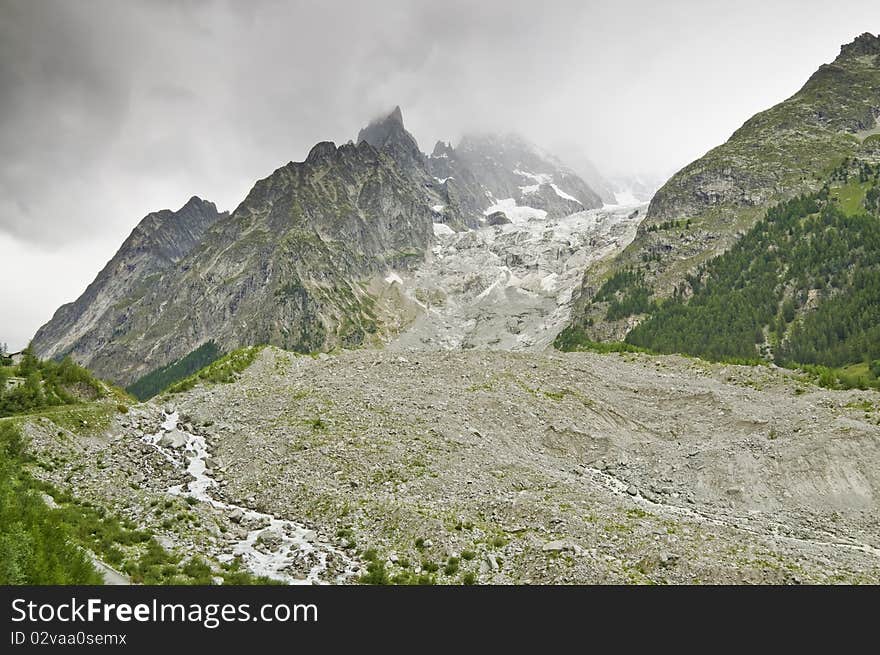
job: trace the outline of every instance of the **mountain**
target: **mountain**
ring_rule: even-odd
[[[583,179],[556,159],[515,134],[501,135],[488,134],[466,135],[455,148],[447,142],[438,141],[429,157],[422,154],[415,139],[404,127],[400,107],[395,107],[390,114],[373,121],[358,134],[357,142],[365,141],[392,157],[408,173],[415,183],[424,187],[437,222],[444,223],[457,230],[478,228],[486,216],[500,210],[518,216],[545,215],[553,218],[566,216],[578,211],[601,207],[604,201]]]
[[[649,308],[648,297],[655,301],[671,296],[700,265],[730,248],[776,202],[819,190],[844,159],[865,155],[866,139],[880,130],[880,37],[865,33],[843,47],[833,63],[821,66],[798,92],[785,101],[749,119],[729,140],[675,174],[654,196],[634,242],[613,264],[602,263],[586,271],[573,323],[565,338],[620,339],[635,325]],[[628,270],[638,270],[639,282],[617,288],[614,294],[623,310],[607,315],[611,298],[599,298],[604,282]]]
[[[361,129],[356,141],[338,147],[329,141],[316,144],[303,162],[291,162],[259,181],[233,213],[219,213],[211,203],[194,198],[177,212],[163,211],[147,216],[82,296],[63,308],[37,333],[33,345],[40,357],[71,356],[103,377],[128,386],[146,376],[135,388],[141,397],[155,391],[157,383],[240,346],[266,343],[304,352],[377,343],[410,320],[394,298],[391,271],[407,272],[421,263],[434,242],[434,222],[460,231],[485,225],[495,198],[511,198],[510,203],[527,201],[537,210],[562,216],[602,203],[583,181],[518,138],[467,140],[458,148],[438,145],[430,157],[422,153],[414,137],[406,130],[399,107]]]
[[[603,203],[610,205],[618,204],[615,192],[618,188],[615,180],[604,175],[586,155],[581,148],[570,143],[555,144],[552,151],[566,167],[572,170],[599,196]],[[651,198],[646,198],[641,201],[646,201]]]
[[[490,195],[477,178],[474,172],[458,155],[456,149],[446,142],[438,141],[426,162],[427,169],[430,175],[430,184],[441,196],[441,202],[435,206],[438,211],[438,221],[460,231],[462,227],[475,228],[480,226],[486,209],[493,204]]]
[[[439,177],[436,160],[442,158],[426,157],[421,151],[414,137],[405,129],[400,108],[396,106],[389,114],[373,121],[358,133],[357,143],[366,142],[386,154],[398,164],[403,172],[424,192],[427,205],[431,207],[435,221],[446,224],[457,230],[479,227],[484,203],[474,198],[473,194],[482,194],[471,172],[453,166],[451,171],[444,168],[440,173],[446,173]]]
[[[371,297],[365,288],[371,277],[392,268],[406,268],[421,260],[432,240],[432,217],[423,195],[393,159],[364,142],[336,147],[332,142],[317,143],[304,162],[286,164],[258,183],[230,216],[218,215],[195,246],[136,284],[114,262],[127,260],[131,238],[82,297],[60,312],[38,333],[33,345],[40,355],[69,354],[102,376],[127,385],[147,373],[183,358],[211,340],[224,352],[246,344],[271,343],[295,350],[310,351],[363,343],[378,331]],[[95,292],[95,287],[107,288],[106,299]]]
[[[50,322],[40,328],[33,340],[33,348],[43,358],[55,358],[72,353],[79,353],[99,347],[107,326],[102,325],[114,308],[132,298],[143,294],[165,270],[172,268],[194,249],[202,240],[208,229],[219,220],[228,217],[227,213],[220,213],[213,203],[194,197],[177,211],[164,210],[149,214],[140,221],[115,255],[76,301],[62,306],[58,309]]]
[[[502,135],[480,134],[464,136],[455,149],[455,156],[474,173],[477,181],[488,194],[492,202],[485,211],[499,211],[512,212],[516,215],[545,212],[548,217],[561,217],[585,209],[598,208],[603,205],[601,197],[594,191],[575,173],[557,160],[515,134]]]
[[[790,367],[821,366],[825,384],[863,387],[880,385],[880,151],[874,163],[852,159],[838,169],[828,185],[815,194],[801,196],[774,207],[726,253],[714,259],[687,280],[687,293],[675,292],[673,298],[653,308],[650,316],[627,334],[626,342],[662,353],[681,352],[709,359],[768,360]]]
[[[405,129],[402,114],[400,107],[396,106],[388,115],[373,121],[359,132],[356,143],[366,142],[378,150],[383,151],[396,161],[399,165],[409,172],[424,171],[424,157],[415,138]]]

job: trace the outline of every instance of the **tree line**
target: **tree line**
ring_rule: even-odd
[[[880,221],[876,210],[877,186],[872,187],[865,196],[864,211],[849,216],[830,200],[827,186],[817,193],[801,196],[771,208],[761,220],[727,252],[709,262],[685,282],[691,294],[677,288],[671,299],[654,305],[650,316],[627,335],[626,343],[663,353],[679,352],[712,359],[754,360],[762,356],[786,365],[807,364],[837,367],[880,359]],[[638,273],[631,273],[625,281],[636,286],[628,288],[618,280],[615,290],[616,297],[628,298],[640,286]],[[858,177],[872,179],[880,170],[860,165]]]

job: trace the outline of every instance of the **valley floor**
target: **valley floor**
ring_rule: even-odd
[[[681,357],[582,353],[473,351],[353,351],[314,359],[267,347],[235,383],[206,386],[133,408],[98,435],[68,439],[47,419],[31,422],[27,429],[39,461],[54,461],[41,474],[156,531],[169,546],[222,561],[239,552],[246,566],[263,573],[268,560],[283,579],[355,582],[369,568],[378,580],[499,583],[790,583],[880,582],[880,400],[874,392],[821,390],[786,370],[719,365]],[[164,435],[162,423],[169,427],[164,452],[152,442]],[[197,454],[196,437],[206,450]]]

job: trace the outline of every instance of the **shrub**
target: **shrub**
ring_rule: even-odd
[[[363,584],[380,585],[387,585],[391,583],[391,581],[385,568],[384,562],[378,561],[370,561],[367,565],[367,571],[359,578],[359,582]]]
[[[460,560],[455,557],[450,557],[447,561],[446,565],[444,568],[444,575],[451,576],[458,572],[460,564]]]
[[[416,580],[416,584],[424,586],[427,585],[432,585],[436,584],[436,580],[434,576],[426,573],[421,573]]]
[[[4,421],[0,426],[0,536],[0,584],[30,585],[81,584],[99,584],[102,580],[84,552],[72,542],[73,530],[63,511],[49,508],[40,496],[43,487],[22,468],[26,445],[17,427]]]
[[[221,383],[232,383],[238,375],[251,365],[263,348],[263,346],[251,346],[234,351],[222,357],[194,374],[166,388],[169,393],[180,393],[191,389],[200,382]]]

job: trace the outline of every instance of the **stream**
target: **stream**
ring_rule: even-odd
[[[159,432],[142,437],[143,441],[156,449],[178,469],[183,469],[194,478],[189,483],[170,486],[167,491],[170,495],[191,497],[225,513],[248,530],[247,535],[236,543],[231,552],[220,557],[220,561],[228,562],[240,556],[244,568],[255,575],[264,576],[290,584],[321,584],[343,581],[354,574],[354,562],[340,550],[328,544],[318,542],[316,533],[299,523],[218,500],[211,495],[218,485],[207,465],[209,454],[205,437],[188,432],[178,427],[179,413],[175,411],[171,413],[165,412]],[[331,558],[341,559],[343,572],[330,580],[325,579],[330,569]],[[178,444],[167,445],[168,439],[178,439]],[[181,436],[184,441],[180,447]]]

